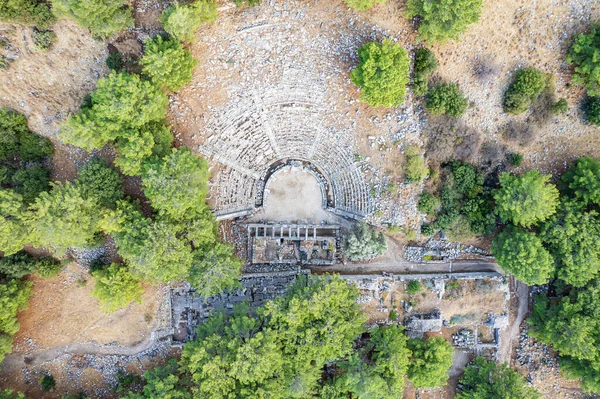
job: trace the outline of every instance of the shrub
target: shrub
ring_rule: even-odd
[[[575,65],[575,73],[573,76],[573,82],[577,84],[585,85],[589,96],[600,96],[600,23],[596,23],[591,26],[589,33],[582,33],[576,36],[575,40],[568,53],[566,59],[569,64]]]
[[[14,186],[15,191],[23,196],[23,200],[27,203],[33,202],[39,195],[42,192],[48,191],[50,187],[50,176],[48,170],[39,166],[31,166],[33,167],[19,169],[12,175],[12,183]]]
[[[250,6],[255,6],[259,4],[260,4],[260,0],[234,0],[234,5],[235,3],[236,7],[241,7],[245,5]]]
[[[211,0],[197,0],[193,3],[189,4],[182,4],[176,3],[172,6],[166,9],[161,15],[160,20],[164,27],[165,31],[175,38],[182,41],[192,41],[196,30],[204,23],[214,21],[218,15],[217,6],[215,2]]]
[[[143,288],[139,280],[135,279],[129,272],[125,266],[117,264],[113,264],[107,268],[98,270],[93,273],[93,275],[97,281],[92,294],[98,298],[101,309],[104,313],[112,313],[119,309],[127,306],[132,302],[141,303],[142,299]]]
[[[34,161],[40,161],[53,153],[53,146],[49,139],[36,135],[29,130],[26,117],[12,110],[4,108],[0,108],[0,148],[0,160],[4,160],[16,156],[25,162]]]
[[[384,0],[344,0],[347,5],[352,8],[360,11],[369,9],[376,3],[383,3],[386,1]]]
[[[461,160],[467,162],[474,160],[478,153],[481,146],[482,140],[481,135],[478,130],[466,124],[462,119],[446,116],[434,118],[428,118],[425,125],[425,132],[427,136],[427,159],[432,163],[442,164],[451,160]]]
[[[385,39],[382,43],[372,42],[367,43],[358,49],[359,64],[350,74],[351,81],[362,89],[361,100],[375,107],[380,105],[388,107],[397,106],[403,103],[406,91],[406,86],[408,82],[409,66],[409,59],[405,50],[398,44],[389,39]]]
[[[0,54],[0,70],[5,70],[9,67],[13,60],[9,58],[3,54]]]
[[[428,90],[429,76],[438,68],[438,63],[433,52],[427,48],[421,47],[416,50],[415,55],[413,73],[413,90],[416,96],[422,96],[426,94]]]
[[[598,126],[600,126],[600,96],[598,97],[588,97],[584,104],[583,108],[584,112],[584,116],[588,123]]]
[[[518,153],[510,153],[508,157],[509,158],[509,162],[511,166],[515,166],[516,167],[521,166],[524,160],[524,158],[522,154]]]
[[[356,261],[370,259],[381,255],[387,250],[387,246],[385,238],[381,232],[379,233],[372,229],[365,223],[360,222],[355,224],[344,240],[343,245],[344,254],[351,260]]]
[[[467,108],[468,102],[458,87],[455,83],[443,83],[435,86],[428,92],[425,106],[429,113],[437,116],[445,114],[455,117],[459,117],[463,115]]]
[[[424,213],[429,214],[433,214],[435,210],[439,204],[439,200],[431,193],[426,192],[421,194],[418,201],[418,210]]]
[[[24,251],[21,251],[17,253],[9,256],[6,256],[0,259],[0,274],[10,278],[14,278],[19,279],[34,272],[36,268],[36,259]]]
[[[34,43],[37,48],[41,50],[47,50],[51,48],[53,44],[56,39],[56,34],[51,30],[42,30],[34,29]]]
[[[0,283],[0,301],[1,305],[0,310],[0,364],[4,359],[6,354],[11,352],[12,348],[12,338],[18,331],[20,327],[17,317],[18,312],[22,311],[27,307],[29,298],[32,293],[32,283],[28,281],[23,281],[13,279]]]
[[[532,102],[536,100],[546,87],[548,82],[548,78],[546,74],[535,68],[523,68],[518,70],[512,83],[505,93],[504,100],[504,111],[513,114],[519,114],[528,109]]]
[[[30,25],[34,25],[40,28],[45,28],[51,25],[55,19],[51,11],[48,3],[42,0],[3,0],[0,4],[0,20],[21,24]]]
[[[88,28],[92,34],[98,37],[103,38],[119,32],[134,25],[131,9],[128,6],[130,2],[123,0],[52,0],[53,8],[54,13],[58,16],[65,17],[72,19],[82,26]]]
[[[404,171],[406,178],[407,183],[413,183],[420,182],[427,176],[428,170],[425,165],[425,161],[422,155],[418,146],[415,145],[406,147],[405,152],[406,161]]]
[[[429,89],[429,80],[427,76],[423,75],[415,75],[414,74],[413,79],[412,87],[414,95],[419,96],[423,96],[427,94]]]
[[[432,226],[428,224],[422,224],[421,227],[421,234],[428,237],[433,236],[434,232],[433,226]]]
[[[41,277],[49,279],[57,276],[61,272],[63,268],[63,264],[59,261],[51,257],[45,257],[37,260],[36,265],[37,272]]]
[[[165,87],[171,91],[176,91],[192,80],[192,71],[196,63],[189,51],[183,48],[180,42],[176,40],[164,39],[160,35],[152,39],[148,39],[145,43],[145,51],[140,63],[143,67],[142,72],[147,76],[156,84],[161,87]]]
[[[482,0],[455,0],[451,1],[447,0],[438,1],[420,0],[409,0],[406,4],[407,10],[406,14],[409,19],[417,16],[421,17],[418,29],[419,33],[419,39],[431,42],[444,42],[449,39],[457,40],[462,32],[466,31],[469,25],[479,21],[482,7]]]
[[[110,208],[114,208],[117,201],[124,197],[121,177],[115,169],[106,164],[104,160],[100,158],[94,158],[78,171],[76,183],[79,188],[82,195],[86,199],[91,198],[95,199],[101,207]]]
[[[417,280],[412,280],[408,283],[407,287],[407,291],[410,295],[414,295],[422,290],[422,286],[420,282]]]
[[[9,189],[0,190],[0,251],[4,252],[4,256],[14,254],[21,250],[24,244],[30,242],[30,236],[31,232],[28,223],[30,215],[21,195]]]
[[[44,392],[47,392],[55,388],[56,384],[55,380],[52,375],[46,375],[40,380],[40,384]]]
[[[551,106],[551,110],[553,114],[566,114],[568,111],[568,105],[567,101],[563,98],[562,98],[552,104]]]
[[[465,215],[460,215],[456,217],[452,223],[444,229],[444,232],[447,236],[450,241],[459,242],[464,241],[472,237],[473,233],[471,230],[470,223],[468,219]]]
[[[117,72],[119,72],[123,67],[123,57],[122,53],[118,51],[115,51],[110,53],[106,59],[106,64],[108,68]]]

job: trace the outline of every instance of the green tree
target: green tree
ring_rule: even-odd
[[[583,109],[586,121],[593,125],[600,126],[600,95],[595,97],[590,97],[586,99],[583,105]]]
[[[239,277],[242,267],[241,261],[233,255],[233,247],[224,243],[216,242],[208,248],[206,248],[201,251],[194,251],[193,261],[187,279],[196,289],[198,294],[203,297],[207,297],[218,294],[239,285]]]
[[[535,68],[522,68],[517,71],[513,81],[505,93],[503,106],[505,112],[513,114],[519,114],[526,111],[529,107],[542,93],[548,84],[548,75],[541,71]]]
[[[32,293],[32,283],[28,281],[21,281],[13,279],[5,283],[0,283],[0,363],[3,361],[6,354],[11,352],[12,348],[12,336],[17,333],[20,327],[17,317],[18,312],[24,310],[28,304],[28,300]]]
[[[565,172],[561,178],[563,189],[566,193],[574,198],[585,206],[590,202],[600,206],[600,162],[590,157],[581,157]]]
[[[422,47],[417,49],[415,53],[413,73],[413,88],[415,95],[420,96],[427,95],[429,82],[429,76],[438,68],[438,63],[433,52],[426,48]]]
[[[440,83],[429,90],[425,106],[429,113],[434,116],[445,115],[449,115],[455,117],[459,117],[463,115],[467,108],[468,102],[458,87],[458,85],[454,83]]]
[[[5,256],[14,254],[21,250],[25,244],[29,242],[31,237],[31,232],[28,224],[29,214],[21,195],[11,190],[0,189],[0,251],[4,252]]]
[[[46,375],[39,380],[39,381],[43,391],[48,392],[55,388],[56,384],[56,382],[53,376],[51,375]]]
[[[458,40],[460,34],[466,31],[469,25],[478,22],[481,14],[482,5],[482,0],[409,0],[406,4],[407,9],[406,16],[409,18],[420,17],[419,32],[419,39],[431,42],[444,42],[449,39],[454,40]]]
[[[600,23],[597,22],[591,25],[589,33],[581,33],[577,35],[567,55],[566,59],[569,64],[575,65],[575,73],[573,76],[573,83],[578,84],[585,85],[590,96],[600,96]]]
[[[3,275],[9,278],[13,278],[18,279],[32,273],[36,270],[36,265],[35,258],[23,251],[17,253],[9,256],[5,256],[0,259],[0,275]]]
[[[89,29],[93,35],[102,38],[115,34],[134,25],[131,9],[128,7],[129,3],[123,0],[52,0],[53,10],[57,16],[70,18],[82,26]]]
[[[377,233],[374,229],[371,229],[365,222],[359,222],[354,225],[352,229],[345,238],[343,242],[343,250],[345,255],[350,259],[354,261],[369,259],[382,255],[387,249],[387,244],[384,236],[382,232]]]
[[[25,397],[22,393],[13,391],[11,390],[0,390],[0,399],[25,399]]]
[[[405,96],[408,79],[410,61],[406,52],[401,46],[390,39],[386,39],[381,42],[369,42],[358,49],[359,64],[350,74],[351,81],[362,89],[361,100],[374,107],[378,106],[395,107],[403,103]]]
[[[414,145],[406,147],[404,153],[406,161],[404,171],[405,176],[408,183],[413,183],[420,182],[425,179],[428,173],[428,170],[425,164],[425,160],[418,146]]]
[[[132,392],[123,399],[190,399],[191,397],[187,391],[181,387],[180,378],[178,375],[178,369],[176,359],[170,359],[167,365],[155,368],[144,373],[144,379],[146,382],[141,393]]]
[[[129,139],[147,124],[163,121],[168,102],[168,100],[164,92],[150,82],[141,80],[139,76],[125,73],[118,73],[112,72],[105,78],[101,79],[97,82],[96,89],[91,95],[91,106],[82,108],[79,113],[70,116],[68,120],[63,126],[63,138],[65,142],[90,150],[102,148],[105,144],[118,138]]]
[[[535,388],[530,386],[522,375],[511,369],[506,363],[499,366],[494,362],[486,360],[479,355],[465,370],[465,374],[460,381],[460,389],[457,395],[457,399],[489,399],[493,398],[514,399],[537,399],[543,397]]]
[[[4,0],[0,2],[0,21],[29,25],[34,25],[40,28],[48,28],[55,20],[49,5],[47,2],[38,0]]]
[[[78,171],[77,178],[75,183],[80,189],[82,196],[87,199],[95,199],[100,206],[107,208],[114,208],[117,201],[123,198],[124,194],[122,184],[122,179],[116,170],[108,165],[102,158],[94,158]]]
[[[431,388],[445,385],[449,377],[448,372],[452,364],[452,359],[454,352],[452,345],[447,342],[443,337],[433,337],[425,340],[419,338],[408,340],[408,347],[412,353],[407,374],[409,379],[416,388]]]
[[[370,9],[376,3],[385,3],[385,0],[344,0],[347,5],[352,8],[356,10],[362,11]]]
[[[505,172],[500,175],[500,189],[494,190],[493,195],[496,201],[496,212],[503,221],[508,221],[526,227],[530,227],[537,223],[542,222],[555,213],[558,202],[559,193],[555,186],[549,183],[551,175],[542,175],[537,169],[526,173],[520,176],[513,176]]]
[[[161,160],[155,160],[148,163],[142,177],[142,183],[144,187],[144,192],[157,213],[175,219],[183,219],[190,210],[200,213],[206,206],[205,202],[208,189],[208,165],[205,159],[194,156],[186,146],[180,149],[175,149]]]
[[[33,166],[17,170],[12,177],[12,183],[16,192],[23,196],[24,203],[32,203],[39,195],[42,192],[48,191],[50,188],[50,175],[48,170],[39,166]]]
[[[12,110],[5,108],[0,108],[0,160],[6,161],[13,157],[18,157],[22,162],[40,161],[53,154],[53,146],[49,139],[40,136],[33,133],[29,130],[26,117]]]
[[[149,77],[154,83],[160,87],[165,87],[170,91],[175,91],[180,89],[192,80],[192,72],[196,64],[196,62],[189,51],[185,49],[179,41],[170,39],[165,39],[159,35],[152,39],[147,39],[145,43],[145,48],[144,55],[140,61],[143,74]]]
[[[422,290],[422,286],[420,282],[417,280],[412,280],[408,282],[407,287],[407,291],[410,295],[414,295],[421,291]]]
[[[119,309],[127,306],[132,302],[141,303],[144,290],[139,280],[138,280],[131,275],[126,266],[114,263],[106,268],[100,269],[92,273],[96,281],[92,294],[98,298],[101,310],[105,313],[112,313]]]
[[[95,236],[99,229],[99,225],[102,215],[102,211],[95,198],[85,198],[79,187],[71,183],[52,183],[52,191],[42,193],[31,206],[32,214],[30,225],[34,244],[43,246],[60,255],[64,255],[68,248],[79,248],[88,246],[95,242]]]
[[[420,195],[417,206],[419,211],[430,215],[433,214],[436,209],[439,205],[439,200],[432,193],[425,192]]]
[[[542,242],[535,234],[513,226],[509,226],[495,238],[492,244],[491,251],[500,266],[506,271],[512,274],[518,279],[530,285],[547,283],[548,279],[554,275],[554,260],[550,253],[543,247]]]
[[[598,220],[598,213],[594,211],[583,212],[577,206],[567,203],[562,206],[558,213],[549,219],[541,228],[540,236],[547,245],[557,263],[558,271],[558,277],[565,282],[576,287],[581,287],[596,276],[600,271],[600,248],[598,244],[600,240],[600,224]]]
[[[197,0],[190,4],[180,4],[176,2],[174,5],[166,9],[161,15],[160,20],[164,27],[165,31],[178,40],[191,42],[193,40],[195,32],[202,24],[216,20],[218,13],[216,3],[212,0]]]

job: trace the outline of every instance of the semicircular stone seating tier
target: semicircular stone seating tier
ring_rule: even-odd
[[[332,211],[343,216],[358,219],[365,217],[372,211],[372,200],[363,174],[355,161],[348,132],[339,132],[323,126],[322,117],[327,110],[324,97],[325,89],[323,81],[316,75],[306,71],[289,69],[283,75],[282,81],[277,84],[264,87],[260,92],[255,90],[238,96],[222,109],[214,110],[207,126],[207,140],[198,150],[212,160],[221,164],[212,189],[215,211],[218,219],[225,219],[254,213],[258,189],[265,186],[263,180],[271,165],[278,161],[296,159],[309,162],[319,169],[329,181],[334,197]]]

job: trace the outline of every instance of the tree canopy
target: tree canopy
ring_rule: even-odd
[[[500,266],[507,272],[511,273],[518,279],[530,285],[537,284],[545,284],[554,273],[554,259],[544,247],[541,240],[535,234],[513,226],[509,226],[493,240],[491,251]]]
[[[404,102],[410,66],[410,61],[406,52],[401,46],[390,39],[386,39],[381,42],[369,42],[358,49],[359,64],[350,74],[351,81],[362,89],[361,100],[374,107],[379,106],[393,107],[398,106]]]
[[[6,354],[11,352],[12,348],[12,336],[18,332],[20,326],[17,319],[18,312],[25,309],[28,304],[28,300],[32,293],[31,287],[32,283],[28,281],[21,281],[13,279],[4,283],[0,282],[0,363],[3,361]]]
[[[9,189],[0,189],[0,251],[4,252],[5,256],[14,254],[21,250],[25,244],[30,241],[31,234],[28,223],[30,215],[21,195]]]
[[[566,57],[567,62],[575,66],[575,73],[573,76],[573,82],[577,84],[585,85],[587,91],[590,96],[600,96],[600,21],[592,24],[588,33],[581,33],[577,35]]]
[[[77,175],[76,184],[80,189],[82,196],[87,199],[95,199],[101,207],[108,208],[115,208],[116,202],[124,197],[121,177],[116,170],[108,165],[105,161],[100,158],[94,158],[79,170]]]
[[[483,4],[482,0],[409,0],[406,4],[407,10],[406,14],[408,18],[420,17],[420,21],[418,29],[419,33],[419,38],[428,42],[444,42],[449,39],[454,40],[458,40],[461,33],[465,32],[470,25],[479,21]]]
[[[350,232],[348,233],[343,242],[343,250],[345,255],[352,260],[363,260],[368,259],[382,255],[387,249],[387,245],[385,237],[381,232],[378,233],[363,222],[360,222],[355,224]]]
[[[449,377],[448,372],[452,365],[452,361],[454,350],[451,344],[446,341],[443,337],[433,337],[426,339],[417,338],[409,340],[408,347],[411,352],[411,356],[407,374],[409,379],[416,388],[432,388],[442,386],[446,384]]]
[[[97,37],[104,38],[111,35],[133,26],[134,23],[132,13],[128,2],[123,0],[52,0],[53,10],[56,15],[72,19],[82,26],[89,28],[90,32]]]
[[[92,295],[96,296],[99,301],[101,310],[105,313],[112,313],[119,309],[127,306],[132,302],[141,303],[142,299],[143,289],[141,283],[131,275],[126,266],[114,263],[109,266],[98,270],[92,273],[96,281]]]
[[[196,64],[196,62],[189,51],[185,49],[179,41],[170,39],[164,39],[161,35],[157,35],[155,38],[146,40],[144,54],[140,61],[142,67],[142,73],[150,78],[158,87],[165,87],[171,91],[176,91],[192,80],[192,71]]]
[[[429,89],[425,106],[429,113],[434,116],[447,115],[455,117],[459,117],[463,115],[467,109],[468,101],[459,88],[457,84],[453,83],[441,83]]]
[[[479,356],[465,369],[465,373],[460,382],[461,387],[457,395],[457,399],[489,399],[493,398],[514,399],[540,399],[542,396],[535,388],[530,386],[522,375],[512,369],[506,364],[498,365],[494,362]]]
[[[196,30],[204,23],[214,21],[217,17],[218,13],[216,3],[212,0],[197,0],[189,4],[181,4],[177,2],[172,6],[163,11],[160,20],[164,27],[165,31],[178,40],[185,41],[192,41]]]
[[[558,202],[559,193],[555,186],[549,183],[551,175],[542,175],[538,170],[532,170],[520,176],[514,176],[506,172],[502,173],[500,177],[500,188],[494,191],[493,195],[496,201],[496,212],[503,221],[508,221],[525,227],[529,227],[545,220],[555,213]]]

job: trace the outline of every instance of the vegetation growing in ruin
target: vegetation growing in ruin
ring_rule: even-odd
[[[350,232],[345,237],[343,245],[344,254],[350,259],[354,261],[369,259],[382,255],[387,249],[386,241],[383,233],[376,231],[363,222],[360,222],[355,224]]]
[[[410,362],[407,374],[409,379],[416,388],[432,388],[442,386],[446,384],[448,379],[448,371],[452,365],[452,359],[454,352],[453,346],[442,337],[432,337],[427,339],[416,338],[408,341],[408,347],[411,352]]]
[[[126,266],[112,263],[110,266],[98,270],[92,273],[96,282],[92,294],[98,298],[102,311],[106,313],[111,313],[130,304],[132,302],[141,303],[141,298],[143,291],[140,281],[134,278],[128,270]]]
[[[479,21],[483,4],[482,0],[444,0],[440,1],[422,0],[409,0],[406,4],[407,10],[405,15],[409,18],[420,17],[420,21],[418,29],[420,39],[431,43],[438,42],[444,42],[448,40],[458,40],[461,34],[467,30],[468,26]]]
[[[507,399],[540,399],[542,396],[535,388],[531,387],[523,376],[517,372],[509,368],[508,364],[503,364],[499,365],[480,356],[479,356],[465,369],[465,373],[463,377],[460,381],[460,389],[457,395],[457,399],[487,399],[495,397],[501,397]]]
[[[390,39],[385,39],[381,43],[373,42],[367,43],[358,49],[359,64],[351,73],[351,81],[361,88],[361,100],[374,107],[378,106],[395,107],[404,102],[408,80],[410,61],[406,52],[401,46]]]

